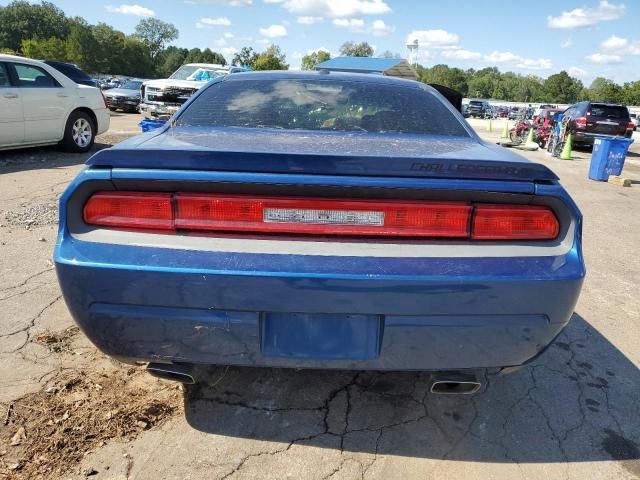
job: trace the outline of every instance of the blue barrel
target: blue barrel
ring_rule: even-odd
[[[623,137],[617,137],[595,136],[592,155],[589,171],[589,178],[593,180],[602,181],[607,181],[610,175],[619,176],[622,171],[627,153],[629,147],[634,140]]]
[[[166,122],[166,120],[159,120],[145,119],[141,121],[140,120],[139,125],[143,133],[145,133],[163,126]]]

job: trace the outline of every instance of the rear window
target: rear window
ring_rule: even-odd
[[[250,128],[271,128],[291,130],[324,130],[360,132],[427,134],[458,136],[470,136],[465,128],[440,100],[429,92],[421,89],[349,81],[284,79],[280,80],[262,80],[224,81],[213,85],[196,98],[175,123],[180,126],[241,127]]]
[[[470,101],[470,104],[473,105],[477,106],[481,106],[485,103],[484,102],[478,101]]]
[[[591,104],[590,115],[598,117],[618,119],[629,119],[629,113],[627,107],[623,106],[606,105],[596,104]]]

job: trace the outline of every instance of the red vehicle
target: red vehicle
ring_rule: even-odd
[[[548,108],[543,110],[534,122],[534,126],[536,129],[536,141],[541,148],[545,148],[548,142],[551,132],[555,125],[556,121],[556,115],[563,112],[563,109],[552,108]]]
[[[529,131],[534,125],[530,122],[523,118],[517,120],[515,127],[511,128],[509,132],[509,138],[513,144],[520,144],[525,142]]]

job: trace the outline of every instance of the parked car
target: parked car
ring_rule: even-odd
[[[165,378],[193,382],[195,364],[269,366],[273,367],[435,371],[433,392],[473,393],[481,381],[472,370],[523,365],[542,352],[567,324],[576,303],[585,273],[581,248],[581,214],[552,171],[501,147],[482,141],[454,108],[432,88],[418,82],[383,76],[310,72],[257,72],[218,77],[196,93],[173,119],[151,135],[138,136],[96,153],[61,197],[59,236],[53,253],[62,293],[75,320],[99,349],[122,360],[148,362],[150,371]]]
[[[498,107],[496,113],[497,117],[502,118],[506,118],[508,115],[509,109],[506,107],[500,106],[502,107]]]
[[[142,99],[139,110],[148,118],[165,120],[172,116],[188,99],[192,95],[205,85],[209,81],[220,76],[244,71],[244,68],[231,66],[227,67],[215,64],[205,64],[196,63],[183,65],[167,79],[150,80],[144,83],[142,89]]]
[[[620,136],[631,137],[635,126],[632,122],[627,107],[622,105],[587,101],[583,101],[567,108],[563,115],[570,118],[568,128],[573,134],[573,140],[575,144],[588,145],[593,145],[594,136]]]
[[[469,112],[471,117],[476,118],[485,118],[486,111],[490,109],[490,106],[488,102],[484,100],[471,100],[469,103]]]
[[[92,147],[96,135],[104,132],[108,129],[110,121],[109,112],[100,90],[94,87],[78,84],[54,68],[40,61],[9,55],[0,55],[0,149],[47,145],[58,143],[68,151],[79,152],[86,152]]]
[[[640,123],[640,119],[636,113],[630,113],[630,119],[631,121],[634,125],[634,131],[636,130]]]
[[[469,105],[468,104],[464,104],[463,103],[461,112],[464,118],[468,118],[470,115],[469,109]]]
[[[121,110],[127,112],[137,112],[141,101],[141,95],[140,91],[144,80],[130,79],[121,86],[123,87],[110,89],[104,93],[108,108],[112,111]]]
[[[510,120],[514,120],[518,118],[521,114],[521,109],[518,107],[513,107],[509,110],[508,115],[508,119]]]
[[[99,87],[98,83],[76,65],[69,63],[57,61],[45,60],[43,62],[54,68],[78,84],[94,87]]]

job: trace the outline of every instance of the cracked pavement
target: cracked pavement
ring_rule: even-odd
[[[588,274],[581,297],[569,326],[539,359],[527,367],[505,376],[486,375],[482,392],[472,397],[439,396],[428,393],[429,375],[415,372],[395,373],[229,368],[207,368],[208,383],[185,389],[183,413],[159,428],[148,430],[130,443],[112,442],[90,453],[68,478],[83,478],[81,472],[90,467],[97,470],[96,479],[155,478],[269,479],[484,478],[640,479],[640,282],[640,261],[636,255],[640,229],[640,183],[627,188],[587,180],[589,152],[581,151],[573,162],[564,162],[535,151],[525,154],[553,168],[585,214],[584,245]],[[60,296],[50,258],[55,238],[55,225],[35,225],[29,228],[6,223],[2,211],[22,211],[32,205],[53,202],[81,167],[82,157],[72,157],[44,149],[0,154],[0,376],[0,406],[41,387],[52,374],[64,368],[85,368],[100,357],[81,334],[73,340],[70,352],[52,353],[32,340],[43,330],[60,331],[73,324]],[[635,145],[624,174],[640,181],[640,147]],[[495,141],[500,134],[488,134],[482,121],[473,122],[481,135]],[[112,128],[123,130],[117,120]]]

